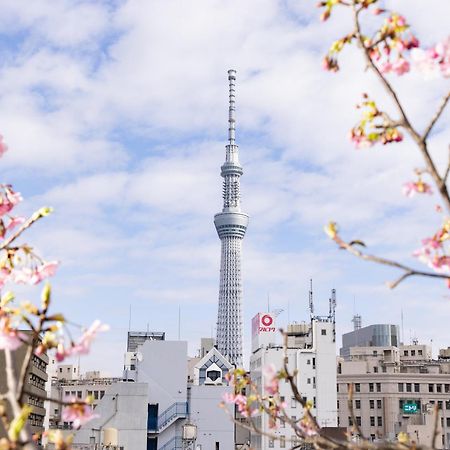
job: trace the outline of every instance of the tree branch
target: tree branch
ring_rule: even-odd
[[[422,136],[422,141],[425,141],[430,133],[433,127],[441,115],[450,99],[450,90],[442,99],[440,104],[435,114],[432,118],[429,124],[425,130]]]

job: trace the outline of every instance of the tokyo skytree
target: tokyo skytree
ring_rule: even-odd
[[[216,342],[218,350],[233,364],[242,367],[242,315],[241,311],[242,295],[241,256],[241,246],[248,224],[248,215],[242,212],[240,206],[240,178],[243,173],[243,169],[239,162],[239,154],[235,139],[235,90],[236,70],[228,70],[229,88],[228,144],[226,146],[226,158],[224,163],[221,167],[221,175],[223,179],[223,207],[222,212],[215,215],[214,222],[218,235],[221,241],[221,260],[219,298],[217,326],[217,338]]]

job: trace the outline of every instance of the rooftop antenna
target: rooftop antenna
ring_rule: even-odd
[[[290,302],[288,299],[287,308],[287,320],[289,326],[290,323]]]
[[[267,312],[270,313],[270,294],[268,291],[267,296]]]
[[[310,315],[310,319],[312,319],[314,314],[313,294],[313,290],[312,279],[310,279],[310,283],[309,298],[309,305]]]
[[[132,307],[130,302],[129,309],[129,318],[128,331],[131,331],[131,317]]]
[[[181,311],[181,307],[179,304],[178,313],[178,340],[181,340]]]
[[[403,308],[401,308],[401,339],[402,345],[404,342],[404,323]]]

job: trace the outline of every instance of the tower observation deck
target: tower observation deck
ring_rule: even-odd
[[[221,175],[223,179],[223,207],[222,212],[215,215],[214,222],[218,235],[221,241],[221,259],[218,316],[217,323],[217,349],[233,363],[238,366],[242,366],[242,306],[241,245],[247,228],[249,217],[240,210],[240,178],[243,173],[243,169],[239,162],[238,146],[235,141],[235,90],[236,70],[228,70],[229,92],[228,144],[226,146],[226,159],[221,168]]]

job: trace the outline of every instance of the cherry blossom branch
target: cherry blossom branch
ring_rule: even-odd
[[[0,243],[0,250],[3,250],[9,247],[11,243],[17,239],[20,235],[32,225],[36,222],[50,213],[52,209],[44,207],[35,212],[28,220],[26,220],[18,230]]]
[[[445,96],[433,118],[422,136],[416,131],[409,120],[397,94],[390,83],[383,75],[371,57],[369,52],[370,48],[366,47],[363,36],[361,32],[361,26],[359,20],[359,15],[364,8],[357,6],[357,2],[353,0],[352,4],[353,20],[355,29],[354,34],[358,42],[358,46],[361,48],[368,67],[373,71],[385,89],[388,94],[392,99],[400,115],[401,119],[399,123],[410,135],[416,143],[419,148],[426,163],[428,170],[436,185],[445,204],[447,210],[450,212],[450,197],[446,186],[439,174],[434,162],[431,157],[428,149],[426,140],[432,128],[442,113],[449,99],[450,93]]]
[[[353,393],[354,385],[350,383],[348,393],[348,398],[347,400],[350,416],[352,420],[352,427],[358,436],[359,436],[364,440],[366,440],[357,421],[354,413],[353,400]]]
[[[422,140],[425,141],[430,133],[435,124],[436,123],[443,112],[446,106],[450,99],[450,90],[442,99],[440,104],[435,114],[432,118],[429,124],[425,130],[422,136]]]
[[[443,177],[442,178],[442,183],[446,184],[448,177],[450,173],[450,144],[449,147],[449,160],[448,162],[446,171]]]
[[[364,253],[357,249],[353,242],[347,243],[341,239],[337,234],[333,239],[339,246],[340,248],[345,250],[357,257],[366,261],[370,261],[399,269],[405,271],[402,275],[394,281],[387,283],[389,288],[393,289],[399,285],[405,279],[412,276],[419,276],[444,279],[450,280],[450,276],[448,275],[432,272],[417,270],[405,265],[386,258]]]
[[[437,447],[437,439],[439,434],[440,434],[438,429],[439,423],[439,413],[438,404],[437,402],[434,406],[434,423],[433,428],[432,441],[431,445],[432,449],[436,449]]]

